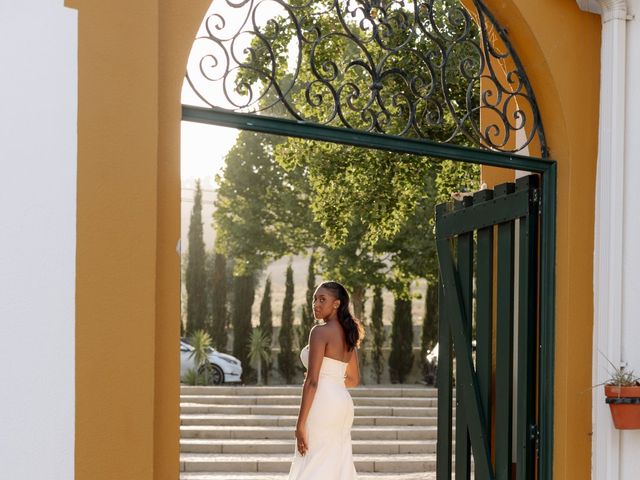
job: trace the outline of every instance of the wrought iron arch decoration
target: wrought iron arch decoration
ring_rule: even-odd
[[[186,80],[199,101],[216,110],[258,114],[369,132],[459,144],[510,153],[527,152],[529,148],[539,149],[540,157],[548,156],[540,114],[529,80],[504,30],[480,0],[468,0],[465,7],[456,0],[215,0],[194,43],[187,68]]]

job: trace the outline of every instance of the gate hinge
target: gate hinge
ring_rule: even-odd
[[[534,444],[537,451],[539,448],[540,433],[537,425],[533,424],[529,426],[529,437],[530,439]]]

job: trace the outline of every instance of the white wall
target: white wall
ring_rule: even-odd
[[[74,411],[75,249],[77,64],[77,13],[64,7],[62,0],[0,0],[0,355],[0,478],[15,480],[73,480]]]

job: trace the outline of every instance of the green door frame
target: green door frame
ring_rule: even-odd
[[[215,109],[182,105],[182,120],[187,121],[278,135],[323,141],[388,151],[434,157],[490,166],[521,170],[540,174],[541,202],[540,234],[541,238],[540,261],[540,334],[541,350],[539,392],[540,418],[539,447],[541,480],[551,480],[553,471],[554,356],[555,346],[555,276],[557,163],[552,160],[438,143],[426,140],[371,133],[304,122]]]

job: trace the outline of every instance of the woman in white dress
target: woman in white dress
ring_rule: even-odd
[[[345,288],[337,282],[324,282],[315,291],[313,305],[315,319],[325,321],[311,328],[309,343],[301,352],[301,359],[307,370],[303,387],[301,402],[296,429],[296,450],[289,474],[288,480],[353,480],[357,478],[352,455],[351,430],[354,414],[353,401],[347,388],[359,385],[360,379],[357,350],[364,333],[362,325],[351,313],[349,307],[349,296]]]

